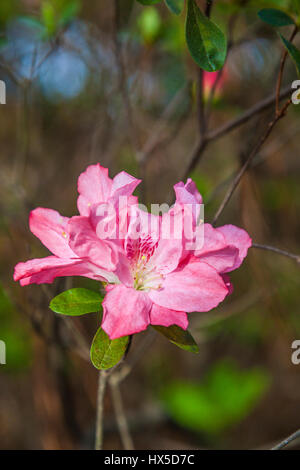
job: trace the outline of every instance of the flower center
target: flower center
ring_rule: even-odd
[[[129,240],[127,244],[127,255],[130,260],[131,270],[134,285],[133,287],[137,290],[147,291],[152,289],[159,290],[162,286],[163,276],[157,269],[151,259],[157,247],[157,243],[152,240],[150,235],[136,240]]]

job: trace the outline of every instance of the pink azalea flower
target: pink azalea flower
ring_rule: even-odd
[[[102,329],[113,339],[145,330],[149,324],[166,326],[177,325],[184,329],[188,326],[187,312],[206,312],[216,307],[233,290],[227,273],[240,266],[251,244],[251,239],[245,231],[234,226],[228,225],[216,229],[208,224],[204,224],[204,244],[192,250],[187,250],[184,236],[165,238],[163,232],[164,222],[168,216],[174,223],[181,208],[188,204],[192,209],[193,224],[196,231],[201,229],[196,226],[199,205],[202,199],[193,181],[189,179],[186,184],[181,182],[175,185],[176,200],[175,207],[162,216],[154,216],[141,211],[137,206],[131,204],[131,195],[137,184],[137,180],[124,173],[119,175],[112,181],[108,178],[107,171],[98,166],[88,168],[79,178],[79,195],[78,205],[81,216],[68,219],[61,218],[56,212],[45,209],[36,209],[31,217],[30,228],[55,255],[41,260],[34,260],[16,265],[15,278],[23,285],[34,283],[51,282],[57,276],[80,275],[108,282],[103,303]],[[97,215],[105,203],[115,204],[120,195],[129,197],[129,204],[125,208],[128,224],[118,240],[102,239],[99,230],[104,218]]]
[[[56,277],[69,276],[82,276],[101,281],[111,282],[116,280],[114,273],[118,260],[117,249],[113,244],[98,238],[88,217],[91,206],[101,203],[116,204],[120,196],[127,196],[130,203],[134,203],[138,200],[131,194],[141,181],[122,171],[113,179],[109,178],[107,169],[98,164],[89,166],[85,172],[81,174],[78,180],[78,187],[79,195],[77,203],[81,216],[69,218],[61,216],[58,212],[51,209],[37,208],[31,212],[29,220],[30,229],[54,255],[39,259],[35,259],[19,264],[15,267],[14,280],[19,281],[22,286],[30,284],[52,283]]]

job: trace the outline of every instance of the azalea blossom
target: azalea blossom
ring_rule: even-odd
[[[149,324],[165,326],[177,325],[184,329],[188,326],[188,312],[206,312],[216,307],[233,290],[228,274],[240,266],[251,244],[251,239],[244,230],[231,225],[215,228],[208,224],[198,224],[199,206],[203,200],[191,178],[185,184],[181,182],[174,186],[177,201],[167,214],[155,215],[144,212],[135,204],[132,194],[139,181],[123,172],[111,180],[106,170],[99,165],[90,166],[79,178],[79,192],[78,207],[81,215],[66,219],[50,209],[36,209],[30,216],[30,229],[55,256],[17,264],[14,278],[24,285],[35,283],[52,282],[55,277],[79,275],[106,282],[106,293],[103,303],[102,329],[113,339],[145,330]],[[186,235],[163,237],[163,227],[167,217],[174,223],[186,205],[193,209],[189,212],[195,232],[204,231],[203,243],[187,250]],[[103,239],[100,228],[107,220],[102,209],[109,204],[114,206],[122,195],[130,200],[125,207],[126,224],[122,228],[122,237],[115,239]],[[122,224],[119,215],[115,223]]]

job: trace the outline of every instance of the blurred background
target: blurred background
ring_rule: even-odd
[[[7,105],[0,105],[0,339],[6,343],[7,365],[0,365],[0,449],[85,449],[93,446],[97,383],[97,372],[81,351],[76,332],[80,330],[89,346],[99,323],[98,315],[63,320],[48,309],[49,299],[67,288],[81,286],[97,290],[97,283],[83,278],[56,280],[53,285],[22,287],[12,281],[14,264],[31,258],[47,256],[47,251],[29,231],[28,218],[30,210],[38,206],[52,208],[67,216],[76,215],[77,177],[89,164],[98,162],[108,168],[111,176],[122,170],[143,178],[141,201],[147,204],[172,201],[172,186],[183,178],[192,156],[198,133],[196,97],[198,69],[188,52],[184,36],[184,15],[173,16],[163,3],[146,7],[133,0],[111,1],[35,0],[2,0],[0,4],[0,79],[6,82]],[[157,333],[145,332],[134,337],[128,360],[134,362],[133,370],[120,386],[135,447],[139,449],[229,449],[268,448],[300,427],[300,367],[291,363],[291,343],[300,337],[299,266],[295,261],[269,252],[252,249],[244,265],[232,275],[235,291],[219,308],[205,314],[190,314],[190,330],[200,346],[200,354],[196,355],[178,349]],[[291,106],[287,116],[278,125],[257,156],[217,224],[231,223],[245,228],[257,243],[267,243],[300,254],[299,184],[300,168],[299,148],[300,106]],[[212,17],[230,39],[228,60],[212,101],[209,94],[217,75],[205,73],[205,99],[211,108],[209,125],[212,130],[232,119],[274,92],[282,48],[277,32],[257,18],[257,11],[264,6],[291,10],[292,1],[216,0]],[[234,131],[212,142],[191,174],[204,198],[206,222],[211,220],[232,178],[274,113],[273,107]],[[122,449],[109,388],[105,398],[105,448]],[[288,58],[283,85],[290,85],[297,77],[292,63]],[[283,32],[287,38],[291,30],[283,27]]]

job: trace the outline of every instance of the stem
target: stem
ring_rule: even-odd
[[[99,374],[98,384],[97,403],[97,408],[96,427],[96,431],[95,450],[103,450],[103,425],[104,403],[104,399],[106,387],[107,379],[107,371],[100,371]]]
[[[300,256],[297,255],[289,252],[285,250],[280,249],[272,246],[253,243],[252,246],[254,248],[269,251],[274,252],[280,255],[287,257],[296,261],[296,262],[300,263]]]
[[[280,100],[280,92],[282,81],[285,64],[288,54],[287,50],[286,49],[283,54],[281,59],[280,66],[277,83],[276,86],[276,115],[280,115],[280,106],[279,108]],[[296,24],[291,35],[289,41],[292,42],[298,31],[298,28]]]
[[[216,129],[211,131],[206,134],[204,139],[200,138],[196,143],[188,159],[189,163],[187,168],[184,173],[183,179],[186,179],[195,168],[199,162],[207,146],[211,142],[224,136],[248,122],[250,119],[266,110],[276,102],[276,94],[273,94],[259,102],[241,115]],[[289,85],[281,91],[279,98],[282,99],[291,94],[291,89]]]
[[[291,442],[300,437],[300,430],[297,431],[285,439],[280,443],[271,449],[272,450],[279,450],[286,446]]]
[[[213,219],[212,225],[214,225],[228,203],[246,171],[247,171],[254,158],[271,133],[274,127],[279,120],[284,117],[288,108],[291,103],[291,100],[288,100],[280,112],[269,124],[265,132],[262,136],[257,144],[254,148],[236,176],[234,180],[226,193],[224,198],[217,211]]]
[[[125,450],[134,450],[134,446],[132,438],[130,434],[129,428],[124,408],[123,401],[120,389],[120,384],[117,376],[112,376],[110,381],[110,385],[112,393],[113,402],[115,413],[116,418],[121,439],[123,446]]]

